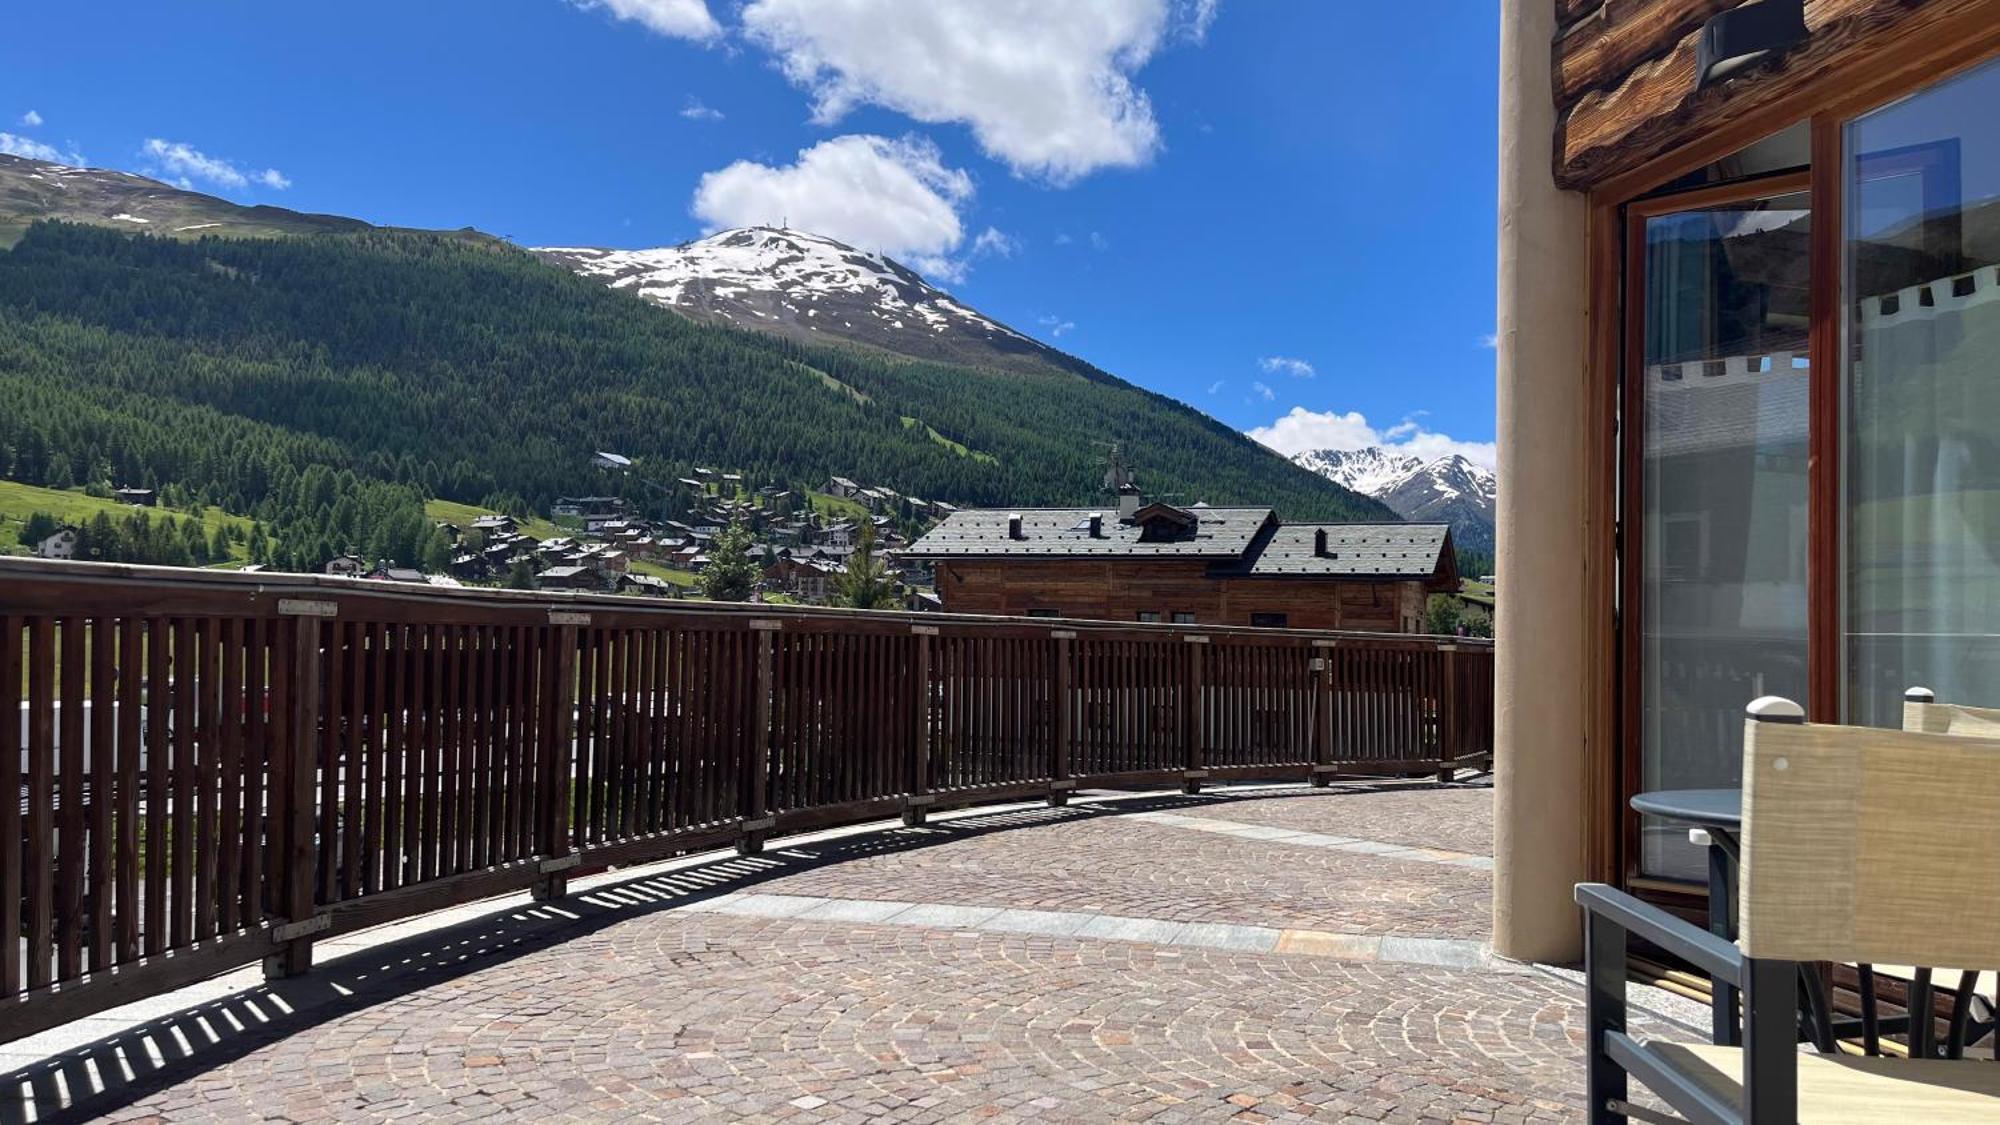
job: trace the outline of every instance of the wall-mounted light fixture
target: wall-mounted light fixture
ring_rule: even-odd
[[[1697,43],[1697,87],[1701,88],[1723,80],[1742,69],[1803,42],[1808,36],[1804,15],[1804,0],[1757,0],[1712,17],[1702,28]]]

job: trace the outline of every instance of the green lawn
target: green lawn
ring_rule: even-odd
[[[1470,580],[1462,580],[1460,595],[1463,600],[1491,608],[1495,605],[1494,585]]]
[[[632,573],[662,579],[674,585],[685,588],[693,587],[698,581],[697,576],[692,572],[666,566],[655,562],[635,558],[629,561],[629,567]]]
[[[92,497],[79,490],[57,490],[9,480],[0,480],[0,553],[25,554],[31,549],[19,543],[19,533],[27,518],[37,511],[46,512],[67,523],[83,524],[103,512],[115,521],[122,520],[135,509],[116,500]],[[205,538],[211,538],[218,526],[228,525],[247,535],[252,523],[249,518],[226,513],[211,506],[200,517]],[[154,518],[158,520],[170,515],[180,522],[190,518],[188,513],[154,508]],[[242,544],[232,544],[232,561],[239,564],[249,559]]]
[[[813,511],[839,519],[865,519],[869,517],[868,509],[862,504],[856,501],[816,491],[807,491]]]
[[[496,513],[475,506],[437,499],[426,502],[425,511],[429,519],[451,523],[464,531],[470,529],[473,522],[480,517]],[[539,516],[517,521],[522,533],[538,540],[558,537],[573,533],[581,528],[565,528],[554,522]]]

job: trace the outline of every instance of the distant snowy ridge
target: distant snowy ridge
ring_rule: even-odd
[[[1492,548],[1498,484],[1496,474],[1454,453],[1428,462],[1418,457],[1376,446],[1355,450],[1310,450],[1294,456],[1294,462],[1339,484],[1375,498],[1406,519],[1419,522],[1443,522],[1451,524],[1457,546],[1485,551]]]
[[[1052,361],[1061,354],[968,306],[891,259],[819,235],[781,228],[752,227],[728,230],[676,246],[634,250],[575,247],[537,247],[531,251],[545,260],[695,318],[782,334],[803,340],[845,339],[920,358],[988,364],[1027,356]]]

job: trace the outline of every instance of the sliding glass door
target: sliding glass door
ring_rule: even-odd
[[[1626,400],[1641,419],[1636,462],[1628,453],[1628,503],[1639,523],[1627,533],[1628,593],[1636,603],[1639,628],[1627,665],[1635,680],[1639,790],[1722,787],[1739,785],[1743,707],[1752,697],[1776,693],[1803,699],[1806,687],[1810,273],[1811,215],[1804,192],[1792,192],[1672,210],[1668,200],[1633,221],[1638,348],[1631,358]],[[1639,865],[1646,874],[1696,879],[1705,871],[1705,855],[1687,842],[1685,827],[1641,824]]]
[[[2000,707],[2000,109],[2000,63],[1994,63],[1855,120],[1845,130],[1844,284],[1847,343],[1843,410],[1844,600],[1844,708],[1848,722],[1897,726],[1905,687],[1928,686],[1944,701]]]

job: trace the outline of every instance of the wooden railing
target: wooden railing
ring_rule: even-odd
[[[559,896],[570,872],[730,844],[752,852],[770,835],[978,802],[1039,797],[1059,805],[1078,786],[1200,786],[1204,778],[1430,774],[1491,760],[1493,663],[1489,644],[1443,638],[898,614],[450,590],[308,576],[254,575],[0,559],[0,697],[19,718],[0,722],[0,786],[21,794],[0,804],[0,1042],[262,959],[274,976],[308,969],[313,939],[524,887]]]

